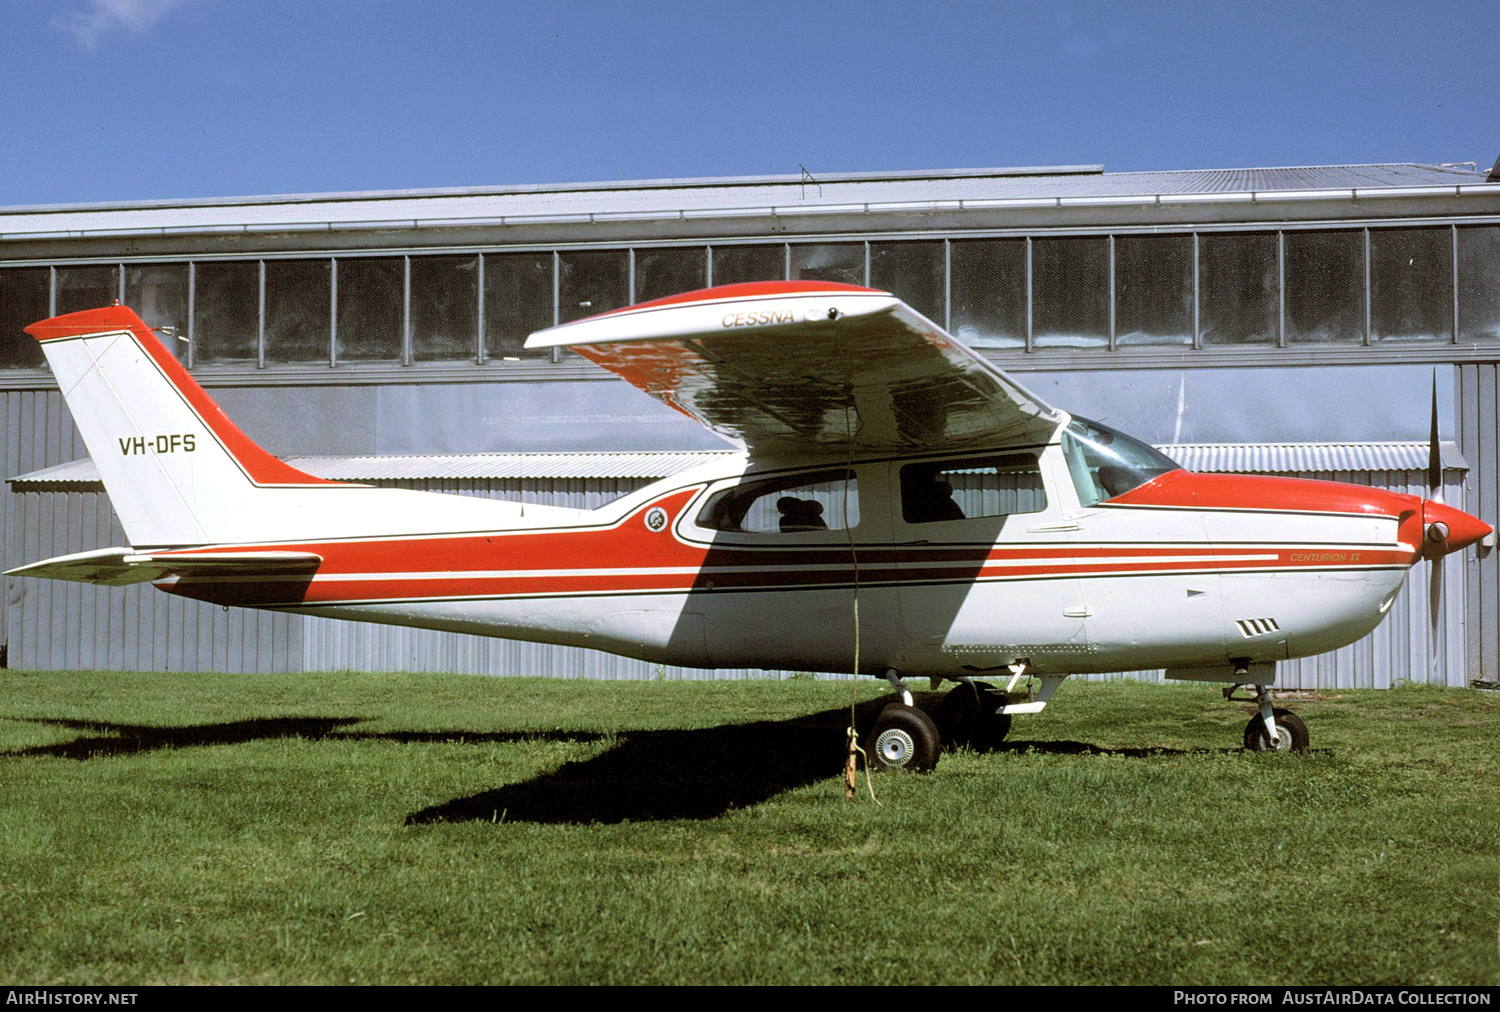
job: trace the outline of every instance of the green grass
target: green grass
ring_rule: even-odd
[[[1289,703],[1309,724],[1313,749],[1305,755],[1250,755],[1237,746],[1249,709],[1224,702],[1213,687],[1069,683],[1044,715],[1018,719],[1005,752],[946,754],[934,775],[877,775],[879,802],[844,800],[839,778],[847,682],[623,683],[390,675],[247,676],[0,672],[0,977],[15,983],[685,983],[1500,984],[1496,750],[1500,742],[1500,694],[1423,688],[1333,693]],[[861,683],[861,700],[880,699],[884,685]]]

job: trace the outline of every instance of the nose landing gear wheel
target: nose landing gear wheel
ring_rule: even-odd
[[[941,748],[941,740],[937,727],[929,716],[922,710],[899,703],[892,703],[883,709],[866,737],[865,744],[868,765],[873,770],[904,770],[922,772],[930,771],[936,766]]]
[[[1277,735],[1274,743],[1269,740],[1264,722],[1259,715],[1252,717],[1246,726],[1244,733],[1244,748],[1259,752],[1270,751],[1285,752],[1306,750],[1310,741],[1305,723],[1291,711],[1278,708],[1273,711],[1274,720],[1277,726]]]

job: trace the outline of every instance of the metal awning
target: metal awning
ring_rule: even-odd
[[[1420,440],[1408,441],[1205,443],[1158,445],[1158,449],[1189,470],[1216,473],[1273,474],[1287,475],[1336,472],[1424,471],[1428,463],[1428,442]],[[1468,471],[1468,466],[1454,441],[1441,441],[1440,447],[1443,470]]]
[[[497,481],[617,478],[655,480],[733,455],[729,450],[700,452],[510,453],[379,456],[290,456],[285,461],[301,470],[327,479],[366,482],[493,480]],[[1418,440],[1374,442],[1222,443],[1161,444],[1157,448],[1189,470],[1224,473],[1299,475],[1340,472],[1425,471],[1427,464],[1427,442]],[[13,492],[102,492],[104,488],[91,458],[82,459],[8,478]],[[1440,443],[1444,471],[1467,471],[1469,467],[1452,440]]]

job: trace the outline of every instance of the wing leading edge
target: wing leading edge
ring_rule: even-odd
[[[711,288],[636,305],[534,333],[526,347],[567,347],[757,455],[780,458],[937,450],[1000,442],[1046,440],[1064,416],[889,292],[827,282],[763,282]]]

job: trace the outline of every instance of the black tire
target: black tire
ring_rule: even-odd
[[[1306,750],[1310,741],[1305,723],[1290,710],[1275,708],[1272,713],[1279,732],[1274,748],[1269,740],[1264,723],[1259,714],[1251,718],[1244,731],[1244,745],[1246,749],[1257,752],[1274,751],[1283,752],[1287,751],[1298,752]]]
[[[1008,700],[1005,693],[985,682],[959,683],[945,695],[939,711],[938,723],[945,743],[951,748],[968,747],[981,752],[991,751],[1000,746],[1011,728],[1011,716],[993,712]]]
[[[893,702],[880,712],[864,742],[868,768],[872,770],[899,770],[919,772],[930,772],[937,764],[941,748],[941,737],[936,724],[923,710]]]

